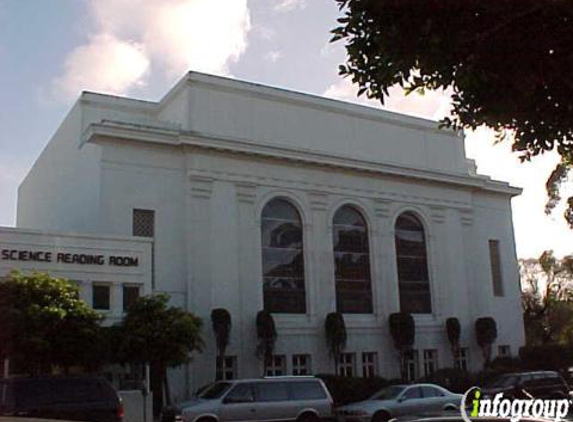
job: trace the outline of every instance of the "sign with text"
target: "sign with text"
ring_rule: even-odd
[[[57,251],[42,251],[15,249],[0,249],[0,259],[7,261],[47,262],[51,262],[69,264],[88,265],[130,267],[137,267],[139,264],[139,259],[137,256],[115,255],[72,253]]]

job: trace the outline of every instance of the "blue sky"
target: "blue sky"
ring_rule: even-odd
[[[344,58],[343,45],[329,43],[330,31],[339,13],[335,0],[0,0],[0,92],[4,95],[0,112],[0,204],[0,225],[13,226],[15,222],[17,187],[81,91],[89,90],[130,96],[157,101],[187,70],[198,70],[379,107],[377,103],[355,98],[355,87],[337,76],[337,68]],[[560,255],[572,253],[573,233],[562,220],[562,208],[549,218],[543,213],[545,181],[557,157],[549,155],[539,158],[532,163],[520,164],[507,145],[493,146],[493,134],[487,129],[467,134],[466,147],[469,156],[476,159],[479,172],[524,188],[524,194],[513,200],[514,220],[518,257],[538,256],[544,249],[553,249]],[[448,96],[442,93],[404,97],[399,90],[395,90],[386,105],[387,109],[435,119],[444,116],[448,109]]]

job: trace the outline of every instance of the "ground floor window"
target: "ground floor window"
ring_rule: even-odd
[[[311,375],[311,359],[309,354],[298,354],[292,356],[292,375]]]
[[[353,377],[355,374],[355,353],[341,353],[338,362],[338,375],[346,377]]]
[[[466,371],[468,370],[469,351],[469,347],[459,347],[456,352],[455,355],[455,367],[456,369],[460,369]]]
[[[423,351],[424,374],[427,378],[428,377],[432,376],[438,368],[438,354],[437,350],[433,349],[427,349]]]
[[[123,312],[127,312],[128,310],[139,297],[140,295],[140,287],[136,285],[129,285],[125,284],[127,285],[123,285]]]
[[[231,380],[237,378],[237,360],[236,356],[225,356],[223,357],[217,357],[216,362],[216,380]]]
[[[283,355],[273,355],[267,363],[265,370],[265,376],[282,376],[286,375],[286,357]]]
[[[92,289],[92,305],[93,309],[100,310],[110,310],[111,306],[111,302],[110,298],[111,294],[111,286],[108,284],[99,283],[97,284],[93,284]]]
[[[418,350],[413,349],[406,352],[404,357],[405,371],[405,377],[407,381],[414,381],[419,378],[419,357]]]
[[[509,345],[499,345],[498,348],[498,356],[501,357],[511,357],[511,349]]]
[[[378,356],[377,352],[363,352],[362,355],[362,376],[365,378],[369,378],[374,377],[378,375]]]

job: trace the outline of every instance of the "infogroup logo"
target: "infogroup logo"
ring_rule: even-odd
[[[557,422],[562,421],[568,413],[570,405],[570,400],[566,399],[515,399],[507,397],[503,397],[503,393],[496,394],[493,399],[484,397],[479,387],[471,387],[463,396],[460,409],[464,422],[472,422],[470,418],[493,417],[508,418],[513,422],[517,422],[523,418],[536,418],[551,419]]]

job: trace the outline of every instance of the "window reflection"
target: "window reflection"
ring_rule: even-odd
[[[367,225],[361,214],[351,206],[344,206],[336,212],[333,222],[333,235],[335,270],[337,310],[343,313],[372,313],[372,298]]]
[[[263,210],[261,227],[262,245],[263,279],[263,286],[264,308],[270,312],[293,313],[305,313],[306,309],[302,225],[299,213],[292,204],[285,200],[276,198],[270,201]]]
[[[431,297],[428,270],[424,228],[418,218],[410,213],[404,213],[398,219],[395,226],[395,238],[397,262],[400,302],[400,308],[402,312],[413,313],[431,313]]]

